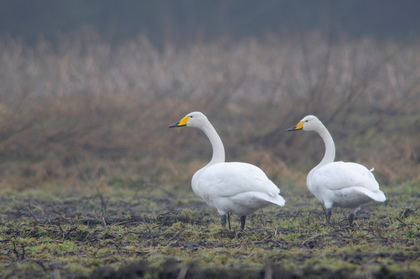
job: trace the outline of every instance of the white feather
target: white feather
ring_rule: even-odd
[[[236,162],[225,163],[224,162],[204,167],[195,173],[192,180],[192,188],[195,194],[203,199],[209,206],[218,210],[219,214],[223,215],[231,212],[241,216],[245,216],[254,213],[255,211],[272,203],[284,207],[285,201],[280,195],[280,190],[265,174],[261,169],[251,164]]]
[[[383,202],[386,198],[382,191],[380,191],[378,182],[370,171],[362,165],[354,163],[338,162],[331,162],[317,169],[313,174],[308,182],[308,187],[320,202],[346,208],[355,208],[372,200]]]

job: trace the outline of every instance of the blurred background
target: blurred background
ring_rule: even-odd
[[[25,42],[33,45],[41,39],[56,42],[62,35],[75,34],[88,25],[108,42],[119,43],[135,39],[141,34],[147,37],[153,45],[161,47],[168,43],[182,45],[187,43],[208,42],[225,37],[236,39],[251,37],[262,38],[267,35],[288,36],[296,36],[299,32],[322,31],[334,37],[341,35],[353,38],[370,37],[380,40],[403,40],[414,38],[420,32],[419,21],[420,4],[414,0],[360,0],[344,1],[322,0],[317,1],[267,0],[260,1],[246,0],[216,0],[212,1],[200,0],[157,0],[141,1],[129,0],[117,1],[113,0],[97,1],[75,0],[71,1],[43,0],[36,1],[24,0],[19,1],[1,0],[0,5],[0,31],[3,36],[18,37],[23,38]]]
[[[0,0],[0,180],[4,188],[23,189],[47,184],[55,187],[84,188],[101,184],[119,187],[138,187],[142,185],[166,185],[170,188],[189,189],[191,175],[211,159],[211,146],[202,132],[187,128],[175,130],[166,128],[191,111],[200,110],[207,115],[224,141],[228,161],[243,161],[258,165],[283,189],[304,189],[306,173],[322,159],[324,147],[319,135],[303,132],[289,134],[286,130],[308,114],[316,114],[330,131],[336,142],[337,160],[350,160],[375,168],[375,174],[387,192],[407,186],[408,191],[417,191],[420,179],[420,0],[293,1],[289,0],[223,0],[206,1],[202,0],[104,1]]]

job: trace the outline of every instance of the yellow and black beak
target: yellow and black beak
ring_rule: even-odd
[[[305,122],[299,122],[297,125],[287,130],[288,131],[298,131],[303,129],[303,126]]]
[[[169,128],[180,127],[182,127],[186,126],[187,123],[190,117],[191,116],[186,116],[177,123],[170,125]]]

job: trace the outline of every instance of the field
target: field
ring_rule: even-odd
[[[193,44],[182,47],[170,45],[158,50],[143,37],[117,45],[110,45],[90,29],[71,38],[62,38],[55,47],[44,42],[30,49],[17,40],[0,43],[0,278],[339,278],[414,278],[420,276],[420,215],[419,211],[420,187],[420,42],[376,42],[370,39],[330,41],[327,37],[316,33],[296,38],[270,37],[237,41],[222,40],[209,44]],[[224,141],[228,161],[244,161],[260,166],[280,188],[287,202],[284,208],[268,207],[249,217],[245,230],[240,230],[239,217],[233,216],[232,230],[221,229],[218,214],[191,192],[190,177],[211,158],[210,144],[201,131],[187,128],[174,130],[166,128],[181,119],[187,113],[196,110],[205,112]],[[322,207],[305,187],[306,174],[323,156],[322,140],[315,134],[285,132],[307,114],[317,115],[329,129],[336,142],[338,160],[355,161],[375,169],[374,173],[387,197],[385,203],[370,203],[357,213],[354,225],[350,227],[346,222],[347,210],[338,208],[333,209],[332,224],[327,224]]]

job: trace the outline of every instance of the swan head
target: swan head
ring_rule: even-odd
[[[297,131],[301,130],[308,131],[313,131],[319,129],[320,126],[323,126],[322,122],[315,116],[313,115],[309,115],[307,116],[306,116],[295,126],[287,130],[288,131]]]
[[[186,127],[185,126],[198,128],[203,126],[208,120],[207,118],[203,113],[199,112],[195,111],[197,112],[192,112],[188,114],[178,122],[169,126],[169,128],[184,127]]]

